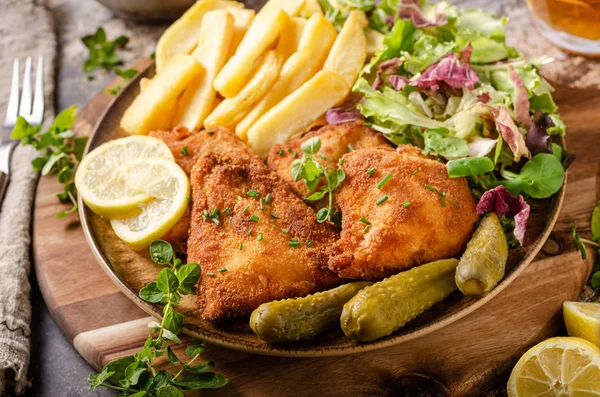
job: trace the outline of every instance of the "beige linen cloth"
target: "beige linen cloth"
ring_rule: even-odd
[[[29,297],[30,287],[28,279],[30,270],[31,216],[34,192],[38,174],[32,171],[31,162],[36,156],[36,152],[30,147],[17,146],[12,155],[10,184],[0,210],[0,395],[12,391],[21,394],[29,384],[27,374],[30,358],[30,331],[31,309]],[[45,59],[44,79],[45,97],[45,112],[44,121],[46,125],[52,121],[54,112],[53,96],[56,43],[52,17],[43,0],[0,0],[0,118],[4,120],[9,93],[13,58],[18,57],[21,61],[21,70],[27,56],[33,57],[34,69],[37,62],[37,56],[43,55]]]

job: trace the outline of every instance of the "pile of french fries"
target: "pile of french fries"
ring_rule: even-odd
[[[140,92],[121,119],[121,127],[130,134],[146,134],[153,130],[168,129],[182,125],[191,130],[221,126],[229,128],[250,145],[260,156],[265,157],[274,144],[285,142],[303,133],[317,123],[321,123],[327,110],[340,104],[346,99],[369,53],[376,51],[382,39],[376,31],[367,31],[367,20],[363,12],[352,11],[338,33],[334,27],[325,17],[317,0],[269,0],[258,13],[237,1],[215,0],[200,0],[167,30],[159,40],[155,54],[156,74],[151,80],[141,79]]]

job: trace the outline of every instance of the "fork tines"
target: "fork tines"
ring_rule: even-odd
[[[21,94],[19,91],[19,82],[20,66],[19,59],[14,59],[11,87],[11,91],[6,116],[4,122],[4,126],[9,128],[14,126],[17,120],[17,116],[22,116],[32,125],[40,125],[43,119],[44,105],[43,75],[44,61],[44,57],[39,55],[36,70],[35,88],[32,101],[32,90],[31,83],[32,61],[30,56],[26,60]]]

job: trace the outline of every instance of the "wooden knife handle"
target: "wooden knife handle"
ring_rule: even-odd
[[[9,180],[9,176],[7,173],[0,171],[0,211],[1,209],[1,205],[5,195],[8,185]]]

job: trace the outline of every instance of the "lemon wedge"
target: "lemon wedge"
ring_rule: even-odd
[[[567,301],[563,303],[563,313],[564,319],[568,333],[571,336],[582,338],[600,347],[600,303],[591,303]]]
[[[111,218],[129,215],[135,213],[140,203],[147,201],[152,198],[139,189],[139,184],[129,185],[122,180],[115,180],[117,168],[133,159],[155,157],[167,159],[173,162],[173,156],[168,146],[158,139],[146,136],[134,136],[111,141],[100,146],[86,155],[80,164],[75,176],[76,188],[86,204],[98,215]]]
[[[507,387],[508,397],[591,397],[600,395],[600,349],[584,339],[571,337],[555,337],[544,341],[533,347],[524,354],[513,369]]]
[[[136,214],[123,217],[111,218],[111,225],[117,236],[134,249],[143,249],[150,245],[152,241],[161,237],[175,225],[187,208],[190,189],[188,177],[180,167],[171,160],[153,157],[147,157],[125,163],[116,169],[112,179],[129,186],[133,186],[133,190],[142,192],[152,199],[138,203]]]

